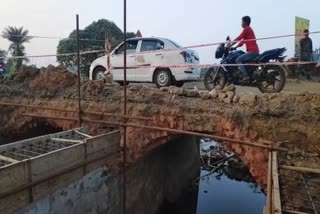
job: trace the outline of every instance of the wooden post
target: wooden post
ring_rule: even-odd
[[[267,192],[267,197],[266,208],[267,206],[266,211],[267,209],[266,213],[268,214],[272,214],[272,153],[270,150],[269,152],[268,165],[268,169]]]
[[[76,21],[77,43],[77,70],[78,68],[77,75],[77,79],[78,97],[78,120],[79,126],[80,128],[82,124],[81,117],[81,78],[80,61],[80,41],[79,24],[79,16],[77,13],[76,17]]]
[[[280,192],[279,178],[278,167],[277,152],[271,152],[273,153],[272,166],[273,185],[273,212],[277,214],[282,214],[282,210]]]

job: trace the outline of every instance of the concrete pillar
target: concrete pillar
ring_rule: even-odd
[[[163,201],[174,202],[180,197],[183,192],[200,174],[200,160],[199,141],[196,137],[184,136],[171,141],[166,144],[161,146],[157,149],[144,157],[144,159],[139,161],[128,170],[127,199],[127,209],[129,214],[152,214],[156,213]]]

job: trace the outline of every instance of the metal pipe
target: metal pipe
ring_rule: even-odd
[[[39,151],[43,154],[47,153],[49,151],[46,151],[37,146],[31,146],[30,149]]]
[[[99,121],[93,120],[83,119],[83,121],[91,123],[100,123],[108,125],[124,126],[137,128],[141,128],[155,130],[168,132],[178,134],[182,134],[195,136],[213,139],[216,140],[226,141],[227,142],[241,144],[250,146],[259,147],[265,149],[272,149],[282,151],[287,151],[287,149],[286,148],[278,147],[273,147],[245,141],[232,139],[230,138],[217,136],[215,135],[206,134],[195,132],[182,130],[166,128],[161,127],[149,126],[134,124],[130,123],[124,124],[125,123],[115,122]]]
[[[42,153],[35,152],[30,150],[26,150],[22,148],[18,148],[14,151],[22,151],[22,152],[31,154],[36,155],[41,155]]]
[[[77,110],[63,109],[55,108],[51,107],[39,106],[30,105],[20,104],[10,103],[0,102],[0,106],[18,107],[26,108],[39,109],[50,110],[57,111],[70,112],[74,113],[78,112]]]
[[[80,111],[76,110],[70,109],[65,109],[50,107],[42,106],[28,105],[20,104],[8,103],[0,102],[0,106],[19,107],[35,109],[42,109],[47,110],[58,111],[74,113],[78,113]],[[90,114],[99,116],[114,117],[120,117],[130,119],[145,120],[147,121],[152,120],[152,117],[135,116],[131,115],[124,115],[112,113],[105,112],[89,111],[82,111],[82,113],[86,114]]]
[[[147,129],[154,130],[163,131],[178,134],[182,134],[212,139],[222,141],[250,146],[279,151],[287,152],[288,150],[287,148],[265,145],[239,140],[214,135],[206,134],[195,132],[176,129],[167,128],[152,126],[141,125],[130,123],[126,123],[126,124],[119,122],[111,122],[95,120],[86,119],[82,119],[83,122],[94,123],[106,124],[107,125],[117,127],[130,127]],[[20,115],[26,116],[42,118],[55,119],[62,120],[77,121],[77,119],[73,118],[57,117],[53,116],[41,115],[27,114],[23,113]]]
[[[56,148],[54,147],[52,147],[47,144],[48,145],[36,144],[31,144],[32,148],[36,148],[35,147],[38,149],[41,148],[45,149],[42,151],[45,151],[45,153],[49,153],[48,152],[56,150]]]
[[[259,144],[245,141],[232,139],[230,138],[213,135],[200,133],[196,132],[180,130],[176,129],[165,128],[152,126],[139,125],[130,123],[125,124],[130,127],[141,128],[155,130],[163,131],[172,133],[189,135],[201,137],[208,138],[220,141],[225,141],[227,142],[240,144],[245,145],[258,147],[266,149],[282,151],[288,151],[288,149],[281,147],[273,147],[266,145]]]
[[[124,63],[124,106],[123,112],[124,110],[124,116],[128,115],[127,114],[127,41],[126,43],[127,37],[127,2],[128,1],[124,0],[124,24],[124,39],[123,37],[124,43],[124,59],[123,57]],[[126,173],[126,165],[127,159],[126,155],[127,151],[127,129],[126,122],[127,124],[127,119],[125,116],[123,119],[124,124],[123,129],[123,210],[123,214],[126,214],[126,178],[127,180]]]
[[[120,117],[129,119],[133,119],[142,120],[151,121],[152,119],[152,117],[148,117],[138,116],[125,115],[110,113],[103,112],[89,111],[83,111],[83,113],[88,114],[100,116],[115,117]]]
[[[29,114],[25,113],[21,113],[22,116],[26,116],[38,118],[54,119],[57,120],[73,121],[77,121],[75,122],[80,121],[76,118],[74,118],[62,117],[56,116],[42,115]]]
[[[80,75],[81,77],[80,60],[80,41],[79,24],[79,16],[77,13],[76,18],[77,36],[77,70],[78,68],[77,76],[78,82],[77,86],[78,92],[78,119],[79,127],[81,127],[81,94],[81,82]]]
[[[3,151],[5,152],[1,154],[4,156],[8,155],[6,154],[11,154],[12,155],[21,157],[25,159],[27,159],[31,157],[23,154],[17,153],[13,151]]]

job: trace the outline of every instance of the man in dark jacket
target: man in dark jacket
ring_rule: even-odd
[[[309,36],[309,30],[305,29],[307,30],[304,30],[304,37],[300,40],[299,44],[300,48],[300,54],[299,58],[300,62],[310,62],[312,61],[313,51],[313,47],[311,38]],[[310,74],[305,72],[306,69],[310,67],[307,63],[306,65],[300,65],[298,70],[297,77],[298,81],[299,79],[299,74],[301,73],[305,73],[307,79],[311,79]]]

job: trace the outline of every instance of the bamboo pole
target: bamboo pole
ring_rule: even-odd
[[[268,163],[268,170],[267,187],[267,199],[266,206],[267,214],[272,214],[272,183],[272,153],[270,150],[269,154]]]
[[[273,184],[273,211],[278,214],[282,214],[282,207],[281,203],[280,186],[279,182],[278,165],[277,152],[271,152],[273,153],[272,162],[272,174],[273,180],[272,178]]]
[[[320,174],[320,169],[309,168],[303,167],[288,166],[284,165],[280,165],[279,167],[280,169],[291,170],[296,171],[309,173],[313,173]]]

